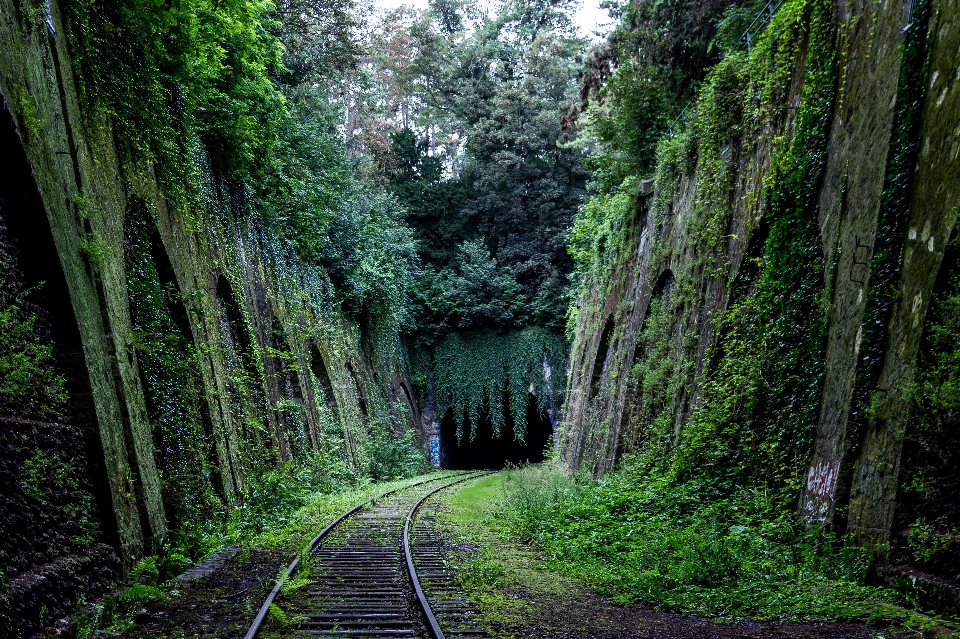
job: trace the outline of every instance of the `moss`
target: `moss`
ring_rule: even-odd
[[[775,491],[783,508],[795,497],[815,432],[823,365],[829,292],[817,218],[817,198],[826,162],[826,147],[836,88],[835,34],[829,4],[820,0],[786,1],[750,52],[731,52],[708,74],[682,131],[659,143],[655,193],[651,204],[653,244],[646,288],[654,296],[637,333],[622,430],[610,422],[612,413],[596,411],[593,440],[621,436],[612,447],[640,453],[647,463],[670,469],[677,481],[699,477],[722,488],[755,481]],[[610,295],[609,273],[629,273],[635,256],[625,248],[612,252],[595,240],[591,246],[582,241],[581,270],[581,306],[590,295]],[[613,201],[613,195],[596,195],[585,211],[623,237],[624,205],[604,220],[593,211]],[[741,265],[730,258],[746,238],[734,236],[735,228],[751,237],[752,253]],[[675,274],[668,295],[656,290],[655,280],[666,267]],[[715,291],[733,291],[736,296],[724,310]],[[766,148],[771,152],[768,166],[762,160]],[[600,330],[587,322],[579,330]],[[789,100],[794,109],[779,108]],[[609,385],[618,384],[612,372]],[[684,405],[693,396],[695,406]]]
[[[763,251],[760,274],[750,294],[729,311],[723,322],[732,339],[724,341],[724,357],[715,374],[707,376],[703,404],[693,420],[693,431],[697,424],[718,424],[721,430],[734,429],[721,439],[736,448],[753,439],[748,452],[728,465],[733,474],[751,473],[772,487],[779,487],[782,499],[792,499],[799,487],[799,475],[807,460],[817,421],[826,331],[824,268],[817,218],[817,196],[826,161],[826,147],[835,89],[834,36],[829,5],[815,1],[787,3],[761,42],[752,52],[751,64],[772,64],[765,69],[780,70],[779,53],[795,59],[805,50],[805,70],[790,141],[776,147],[766,185],[768,208],[764,215],[769,228]],[[785,78],[777,71],[755,83],[754,96],[760,99],[755,112],[761,120],[767,115],[764,98],[786,95]],[[809,37],[798,36],[804,24],[809,26]]]

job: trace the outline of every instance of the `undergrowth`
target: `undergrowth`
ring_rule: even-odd
[[[551,569],[586,580],[622,604],[641,603],[681,612],[707,615],[725,619],[854,620],[903,624],[912,627],[925,627],[937,622],[904,608],[893,590],[865,585],[870,557],[846,538],[818,527],[805,528],[792,513],[776,508],[770,493],[742,487],[722,495],[703,481],[676,482],[667,474],[645,468],[641,461],[633,460],[599,481],[567,476],[549,463],[510,471],[504,481],[504,493],[499,515],[513,535],[546,551]]]

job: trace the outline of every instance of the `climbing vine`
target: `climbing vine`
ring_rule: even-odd
[[[923,570],[942,575],[956,574],[960,567],[960,507],[957,497],[960,486],[960,266],[957,259],[957,241],[955,237],[946,249],[942,270],[930,312],[925,324],[916,377],[909,391],[911,402],[909,423],[903,457],[904,476],[911,478],[901,486],[898,498],[901,508],[894,530],[903,532],[893,540],[894,559],[917,563]]]
[[[719,354],[715,354],[716,367],[704,376],[701,405],[685,430],[675,467],[681,474],[706,464],[729,487],[752,476],[778,491],[784,504],[795,496],[812,443],[819,405],[829,292],[824,281],[824,258],[820,242],[816,196],[826,163],[826,146],[835,90],[834,34],[829,5],[819,0],[787,2],[749,58],[754,74],[752,97],[756,100],[751,124],[758,129],[771,126],[774,115],[765,105],[771,97],[784,98],[789,88],[788,76],[778,70],[789,67],[780,56],[806,61],[790,138],[777,140],[765,186],[767,236],[758,265],[760,270],[750,291],[725,314],[720,322]]]
[[[707,472],[715,489],[729,490],[746,482],[758,482],[773,490],[781,507],[795,497],[813,438],[819,404],[829,291],[817,217],[817,197],[826,162],[826,148],[836,88],[835,32],[828,3],[821,0],[792,0],[785,2],[749,51],[731,51],[708,73],[693,104],[673,135],[663,138],[658,147],[652,210],[654,239],[652,263],[662,262],[671,250],[664,230],[682,234],[689,249],[672,267],[675,273],[669,294],[653,299],[639,334],[631,373],[626,411],[631,425],[623,447],[682,482]],[[597,237],[581,233],[573,247],[580,271],[595,278],[583,280],[581,296],[592,287],[605,291],[607,274],[621,271],[626,259],[594,238],[622,237],[629,208],[613,193],[594,196],[577,223],[597,225]],[[751,249],[736,273],[730,266],[731,243],[744,240],[731,234],[732,211],[744,209]],[[705,295],[718,286],[732,290],[731,306],[708,318],[711,330],[704,334],[698,320]],[[702,356],[704,373],[696,383],[697,404],[686,409],[681,405],[693,392],[690,379]],[[770,144],[769,168],[752,166],[760,143]],[[803,63],[802,80],[798,82],[792,69]],[[684,410],[691,410],[685,424],[679,426]],[[711,344],[698,343],[706,333]]]
[[[863,429],[871,418],[882,412],[888,389],[878,389],[877,385],[887,346],[887,326],[898,295],[898,286],[902,270],[904,241],[906,237],[910,200],[918,150],[921,110],[926,87],[925,83],[930,37],[927,27],[930,17],[929,0],[917,0],[911,7],[911,19],[907,26],[891,135],[884,187],[881,194],[876,233],[870,265],[869,285],[865,291],[866,305],[862,322],[862,334],[857,371],[857,395],[851,416],[858,429]]]

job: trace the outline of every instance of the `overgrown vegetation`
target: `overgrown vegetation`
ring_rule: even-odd
[[[489,413],[493,432],[498,437],[508,414],[512,417],[515,436],[522,441],[526,432],[527,405],[530,389],[534,390],[541,413],[549,408],[556,394],[552,375],[560,378],[565,362],[565,345],[561,337],[545,329],[534,327],[505,334],[492,331],[449,335],[434,348],[435,387],[441,414],[447,405],[452,406],[458,436],[471,435],[463,430],[466,419],[476,429],[482,411]],[[427,370],[420,370],[421,375],[426,376]]]
[[[230,538],[245,539],[274,523],[310,494],[331,492],[424,472],[427,463],[403,411],[364,387],[379,390],[373,374],[357,361],[365,357],[382,369],[402,366],[399,332],[411,325],[409,290],[418,268],[415,242],[396,197],[364,180],[345,138],[344,95],[360,76],[359,12],[353,2],[187,2],[174,6],[136,0],[83,0],[65,4],[64,13],[84,108],[117,137],[129,200],[124,227],[123,257],[132,326],[130,359],[140,374],[158,470],[167,537],[155,540],[158,570],[165,579]],[[159,232],[166,214],[219,258],[217,292],[182,289],[192,258]],[[318,380],[304,379],[302,347],[323,340],[338,366],[347,367],[352,396],[335,398]],[[98,278],[110,258],[96,223],[98,214],[80,192],[74,197],[85,225],[84,253]],[[267,306],[266,299],[249,300],[245,269],[251,254],[262,258],[270,299],[266,317],[252,318],[254,304]],[[217,414],[215,361],[221,354],[226,364],[224,385],[234,404],[229,415]],[[138,172],[146,163],[158,180],[163,204],[138,183]],[[320,424],[309,423],[306,389],[314,381]],[[210,313],[221,323],[220,344],[208,344]],[[238,238],[242,236],[252,252],[239,256]]]
[[[934,622],[904,609],[894,591],[864,585],[870,558],[866,551],[818,527],[806,528],[779,508],[774,495],[745,486],[723,495],[707,482],[676,482],[674,477],[653,471],[641,462],[633,462],[598,481],[568,477],[550,464],[510,471],[505,479],[501,515],[514,534],[548,553],[551,568],[589,581],[623,603],[639,602],[685,612],[693,612],[723,619],[848,619],[896,621],[918,629]]]
[[[601,334],[595,367],[603,361],[606,338],[630,313],[617,310],[607,319],[611,299],[643,258],[629,252],[652,245],[644,293],[652,296],[631,350],[635,348],[622,416],[609,408],[623,424],[614,436],[600,404],[613,404],[623,370],[612,374],[603,398],[596,367],[592,380],[581,370],[577,431],[569,446],[595,447],[584,455],[600,458],[606,437],[619,455],[619,470],[598,482],[568,479],[547,469],[517,473],[503,509],[518,536],[551,551],[556,569],[589,578],[619,598],[724,617],[890,619],[920,626],[927,622],[894,606],[896,594],[864,586],[871,557],[854,546],[851,539],[802,522],[795,509],[803,489],[821,407],[827,324],[838,255],[824,254],[819,203],[837,87],[838,37],[829,4],[818,0],[785,1],[762,33],[752,32],[749,49],[731,37],[731,26],[757,7],[730,5],[721,23],[719,7],[631,2],[609,43],[594,56],[581,93],[579,146],[591,149],[591,197],[574,221],[569,250],[576,262],[575,297],[568,316],[568,334],[592,346]],[[891,186],[883,225],[874,268],[898,273],[907,190]],[[951,515],[944,512],[936,524],[918,518],[905,533],[917,555],[942,562],[952,543]],[[889,178],[906,185],[905,165],[912,167],[918,102],[911,97],[897,116]],[[716,57],[663,58],[663,47],[682,46],[668,37],[653,40],[651,27],[682,31],[694,24],[700,35],[683,43]],[[901,82],[922,77],[922,36],[909,36]],[[929,360],[940,376],[925,382],[924,402],[949,385],[949,363]],[[889,280],[881,278],[870,294],[894,304]],[[655,187],[650,200],[639,197],[638,181],[653,174]],[[866,315],[863,336],[886,329],[875,313]],[[695,94],[681,118],[667,126],[670,105],[681,105]],[[929,488],[921,482],[907,489],[918,495]],[[936,357],[950,358],[942,341]],[[917,21],[926,19],[923,6],[917,5]],[[879,365],[879,354],[860,354]],[[589,345],[583,366],[594,362]],[[695,58],[705,67],[683,67]],[[639,240],[639,224],[649,233]],[[723,304],[712,298],[722,289]]]
[[[496,433],[503,421],[501,405],[508,400],[522,439],[527,396],[518,390],[531,382],[527,371],[541,366],[544,355],[555,359],[557,338],[541,339],[542,328],[559,335],[566,303],[566,280],[571,268],[564,238],[582,196],[585,176],[580,150],[558,146],[562,116],[575,91],[575,57],[584,44],[575,34],[570,21],[571,4],[512,0],[486,10],[470,4],[436,3],[424,12],[405,8],[382,16],[370,44],[370,58],[378,92],[372,105],[358,104],[355,135],[362,140],[367,168],[406,208],[405,218],[414,231],[422,267],[411,289],[414,321],[410,341],[421,397],[429,393],[429,371],[436,372],[436,397],[440,413],[451,403],[461,429],[463,413],[476,419],[480,404],[488,402]],[[501,355],[510,345],[521,345],[507,365]],[[458,353],[454,346],[470,345]]]
[[[957,455],[960,451],[960,275],[957,258],[957,242],[955,238],[947,248],[939,300],[931,311],[925,331],[917,377],[912,388],[913,405],[911,411],[912,422],[904,452],[904,466],[911,477],[899,488],[902,511],[894,529],[894,558],[915,565],[934,574],[950,576],[960,574],[960,504],[957,499],[960,477]]]
[[[749,52],[733,50],[705,76],[698,99],[688,111],[684,134],[663,138],[657,151],[655,214],[666,225],[679,175],[697,174],[698,184],[693,214],[684,223],[694,254],[674,267],[669,293],[653,301],[642,328],[632,369],[631,428],[625,450],[659,450],[662,466],[673,467],[678,480],[700,477],[719,486],[762,485],[779,493],[783,509],[796,497],[812,441],[811,425],[816,423],[826,317],[823,257],[815,215],[817,190],[824,166],[826,138],[834,90],[833,32],[827,7],[821,2],[786,2]],[[597,182],[597,192],[576,219],[570,245],[578,265],[580,305],[593,289],[607,290],[626,257],[624,244],[630,236],[638,176],[633,175],[614,188]],[[696,339],[683,324],[682,310],[698,303],[704,278],[729,282],[735,292],[728,309],[715,321],[720,338],[699,387],[700,400],[688,423],[678,428],[675,401],[698,354]],[[759,134],[784,127],[784,114],[772,106],[785,102],[793,87],[792,67],[806,50],[806,66],[790,131],[770,140],[773,155],[769,176],[739,203],[734,202],[736,167]],[[754,250],[738,274],[730,274],[726,246],[733,207],[745,205],[753,214]],[[573,331],[578,310],[573,306],[569,326]]]

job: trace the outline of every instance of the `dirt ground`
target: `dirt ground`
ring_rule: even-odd
[[[266,550],[260,549],[232,557],[203,577],[176,584],[165,599],[147,606],[136,618],[136,627],[122,634],[98,633],[99,637],[122,637],[126,639],[144,639],[161,638],[190,639],[194,638],[219,639],[243,637],[274,583],[279,571],[290,561],[290,557],[275,549]]]
[[[831,623],[752,623],[716,624],[704,619],[655,611],[639,606],[618,606],[589,589],[552,601],[530,600],[529,621],[523,624],[495,624],[497,631],[519,638],[562,639],[688,639],[738,638],[765,639],[822,638],[837,639],[844,638],[893,637],[897,635],[864,625]],[[513,594],[521,598],[526,593],[518,592]]]
[[[874,638],[900,636],[878,628],[855,624],[813,623],[714,624],[710,620],[655,611],[639,606],[619,606],[587,588],[553,599],[518,589],[505,592],[506,597],[524,603],[526,623],[492,621],[491,629],[496,634],[510,637],[538,639],[598,639],[815,638]],[[147,607],[137,618],[137,627],[123,634],[98,633],[99,637],[122,637],[126,639],[170,638],[183,639],[223,639],[243,637],[280,569],[289,559],[276,551],[259,551],[232,558],[206,576],[177,586],[166,600]]]

